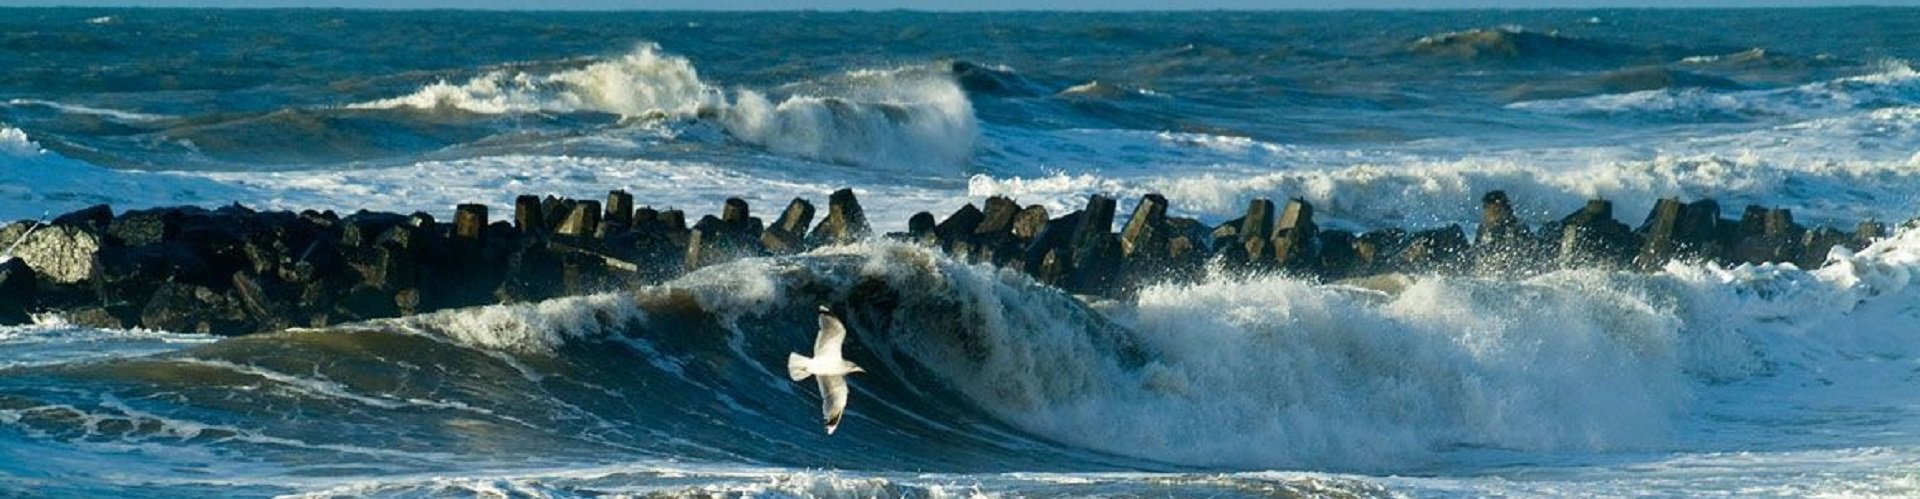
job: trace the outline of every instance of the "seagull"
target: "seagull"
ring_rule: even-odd
[[[821,306],[818,310],[819,329],[814,345],[812,358],[791,352],[788,359],[788,368],[791,379],[797,382],[812,376],[816,377],[821,396],[826,433],[831,436],[841,421],[848,398],[846,376],[852,373],[863,373],[864,369],[844,359],[841,352],[846,335],[844,325],[828,308]]]

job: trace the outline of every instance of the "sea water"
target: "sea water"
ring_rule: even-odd
[[[1283,276],[1209,275],[1198,283],[1149,286],[1129,301],[1087,301],[1035,283],[1020,273],[956,262],[934,250],[879,241],[720,265],[647,289],[236,338],[78,327],[48,315],[35,325],[0,328],[0,492],[32,496],[1294,496],[1909,496],[1920,494],[1920,231],[1907,227],[1861,251],[1836,250],[1820,268],[1675,264],[1647,274],[1572,269],[1518,280],[1416,274],[1391,293]],[[504,213],[519,193],[591,197],[626,188],[644,205],[709,212],[734,195],[763,211],[851,186],[879,230],[898,230],[918,210],[942,214],[994,194],[1069,212],[1091,195],[1166,194],[1175,213],[1219,224],[1257,197],[1308,199],[1333,228],[1472,226],[1481,192],[1506,189],[1524,220],[1554,220],[1592,196],[1612,199],[1629,225],[1663,196],[1787,207],[1804,223],[1903,222],[1920,208],[1920,12],[1912,9],[1824,9],[1238,13],[560,13],[3,9],[0,24],[0,220],[33,219],[105,202],[120,210],[173,204],[446,213],[458,202],[484,202]],[[780,363],[811,344],[813,307],[824,302],[847,308],[850,358],[863,365],[841,432],[823,435],[811,384],[788,382]]]

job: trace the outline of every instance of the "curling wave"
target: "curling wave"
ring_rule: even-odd
[[[847,76],[857,83],[824,95],[795,94],[777,98],[756,90],[740,89],[730,93],[703,80],[690,59],[662,53],[656,45],[643,44],[628,54],[575,69],[546,73],[532,73],[510,70],[494,71],[460,84],[437,82],[409,95],[347,105],[355,109],[456,110],[480,114],[605,113],[638,120],[693,119],[716,122],[736,138],[779,154],[857,165],[890,167],[927,173],[954,172],[965,166],[978,131],[971,103],[951,72],[909,71],[854,71]]]
[[[1679,427],[1702,412],[1695,400],[1712,387],[1764,377],[1810,383],[1855,358],[1920,358],[1909,305],[1920,298],[1920,231],[1908,229],[1857,254],[1838,250],[1823,269],[1673,265],[1654,275],[1569,270],[1520,281],[1410,275],[1385,292],[1276,277],[1224,278],[1146,288],[1137,303],[1086,304],[1013,272],[959,263],[922,247],[888,244],[842,247],[799,257],[735,261],[642,291],[451,311],[343,328],[237,338],[155,356],[14,367],[0,381],[0,422],[40,439],[186,448],[251,456],[265,462],[358,462],[386,473],[419,472],[503,455],[540,462],[599,463],[662,459],[891,471],[945,471],[1316,467],[1365,470],[1411,470],[1486,449],[1534,453],[1670,449]],[[854,334],[847,353],[872,371],[857,380],[846,429],[825,446],[807,388],[790,383],[777,371],[783,355],[810,343],[811,308],[820,303],[842,304]],[[299,412],[299,422],[251,416],[254,406]],[[1857,390],[1896,390],[1870,377]]]

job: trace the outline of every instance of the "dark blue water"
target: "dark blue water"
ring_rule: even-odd
[[[1152,287],[1134,301],[1086,303],[1018,276],[962,264],[923,249],[875,243],[785,259],[738,261],[633,293],[449,312],[363,326],[232,339],[44,324],[0,329],[0,493],[52,496],[952,496],[1915,495],[1920,458],[1916,399],[1920,244],[1909,231],[1822,269],[1676,266],[1650,276],[1568,271],[1519,282],[1416,275],[1392,294],[1278,277],[1217,276],[1199,284]],[[591,197],[624,187],[649,204],[706,211],[733,195],[764,208],[853,186],[883,232],[920,210],[944,213],[991,194],[1066,212],[1091,195],[1167,194],[1176,212],[1212,223],[1233,217],[1253,197],[1310,199],[1333,227],[1474,222],[1480,192],[1506,189],[1529,220],[1556,218],[1589,197],[1610,197],[1628,223],[1665,195],[1792,207],[1803,222],[1909,219],[1920,207],[1920,8],[1234,13],[540,13],[289,10],[0,9],[0,219],[29,219],[105,201],[122,210],[166,203],[443,212],[459,201],[507,206],[521,192]],[[848,421],[835,436],[821,434],[811,383],[790,384],[779,366],[810,343],[813,306],[842,306],[854,331],[848,355],[872,371],[856,379]]]

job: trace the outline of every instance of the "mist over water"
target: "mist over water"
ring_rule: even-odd
[[[1920,492],[1920,232],[1908,227],[1860,252],[1836,251],[1821,268],[1676,264],[1649,275],[1573,269],[1519,280],[1415,274],[1384,292],[1284,276],[1210,275],[1196,283],[1148,286],[1132,301],[1083,301],[1009,271],[957,262],[929,249],[875,241],[797,256],[729,262],[647,289],[239,338],[77,327],[50,316],[37,325],[0,328],[0,489],[60,496],[598,496],[619,494],[797,496],[1594,496],[1705,495],[1898,497]],[[120,210],[176,204],[444,213],[457,202],[491,203],[501,213],[523,192],[590,198],[623,187],[648,205],[710,212],[727,196],[745,197],[763,217],[792,198],[854,187],[878,231],[897,230],[918,210],[943,214],[993,194],[1067,213],[1093,195],[1165,194],[1175,214],[1219,224],[1257,198],[1307,198],[1332,227],[1429,227],[1478,221],[1478,195],[1502,188],[1529,222],[1557,219],[1590,197],[1609,197],[1626,224],[1669,195],[1791,208],[1800,222],[1904,221],[1920,211],[1920,11],[1864,9],[1105,14],[745,13],[546,13],[4,9],[0,39],[0,220],[31,219],[105,202]],[[779,363],[811,342],[814,306],[845,308],[851,358],[865,366],[840,433],[822,436],[810,384],[790,384]]]

